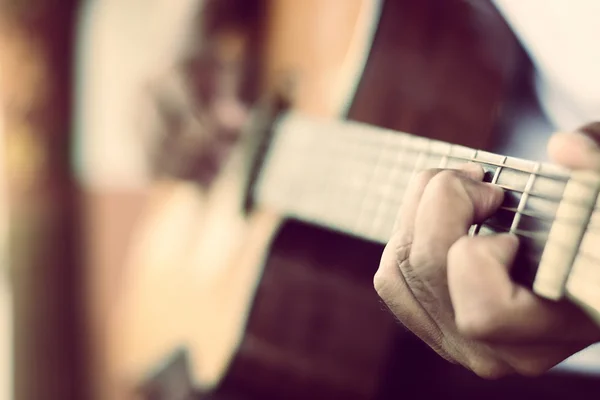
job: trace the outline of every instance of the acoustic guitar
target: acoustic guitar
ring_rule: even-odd
[[[218,398],[329,398],[366,399],[375,397],[398,326],[382,308],[371,285],[381,247],[390,237],[406,185],[414,174],[426,168],[452,168],[469,161],[484,167],[487,181],[505,188],[505,201],[496,215],[472,228],[471,234],[515,233],[521,240],[514,277],[544,298],[573,301],[600,321],[599,275],[597,241],[599,175],[589,172],[572,172],[552,165],[475,150],[491,146],[505,104],[517,79],[524,56],[513,36],[490,4],[432,0],[415,2],[407,1],[356,1],[347,7],[339,37],[323,36],[316,14],[339,9],[335,2],[272,2],[267,25],[268,78],[289,67],[301,77],[291,101],[269,101],[255,108],[240,142],[200,204],[204,211],[196,220],[182,213],[178,222],[193,227],[194,239],[178,233],[179,257],[162,264],[147,256],[133,257],[112,310],[107,361],[115,386],[149,399],[185,399],[199,392]],[[198,193],[192,185],[169,194],[170,204],[188,204]],[[165,210],[154,214],[147,226],[165,226],[175,215]],[[330,60],[311,69],[311,52],[320,44]],[[152,239],[141,238],[133,253],[152,252]],[[327,46],[318,42],[322,36],[331,39]],[[344,49],[339,57],[327,49]]]

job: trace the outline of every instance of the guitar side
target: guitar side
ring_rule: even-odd
[[[124,394],[130,395],[171,359],[178,350],[185,350],[191,365],[190,372],[194,388],[209,389],[217,384],[225,371],[243,335],[245,322],[251,306],[255,287],[260,280],[264,258],[269,248],[269,243],[278,230],[281,220],[277,214],[266,211],[258,211],[252,215],[236,237],[230,237],[227,245],[204,255],[207,261],[211,259],[211,268],[220,271],[212,276],[187,270],[182,273],[149,274],[138,271],[141,279],[135,283],[135,288],[130,287],[112,324],[110,358],[115,385]]]
[[[197,188],[181,186],[171,189],[162,203],[151,212],[134,243],[119,296],[114,300],[108,332],[106,364],[112,386],[120,393],[104,394],[102,398],[127,398],[168,361],[177,350],[185,349],[192,364],[190,372],[195,387],[209,388],[218,383],[243,334],[245,322],[270,244],[282,221],[282,217],[272,210],[254,210],[247,214],[243,208],[247,189],[249,164],[254,158],[258,139],[250,137],[241,143],[210,192],[203,194]]]
[[[130,271],[119,298],[114,300],[111,315],[106,366],[112,385],[119,393],[102,394],[101,398],[131,398],[136,388],[166,365],[179,350],[186,350],[192,387],[208,390],[220,382],[245,332],[245,324],[253,304],[253,298],[271,242],[282,223],[282,217],[274,210],[253,210],[247,215],[242,206],[250,153],[242,144],[209,193],[202,193],[184,185],[167,194],[167,201],[159,205],[158,213],[147,219],[149,225],[139,227],[141,232],[166,232],[158,228],[186,215],[195,221],[180,221],[185,230],[172,229],[178,238],[169,238],[173,250],[159,257],[152,256],[166,245],[159,236],[148,239],[138,236],[126,269]],[[341,114],[347,102],[345,92],[355,84],[364,60],[378,15],[378,2],[360,0],[325,3],[316,0],[307,2],[272,2],[267,30],[265,78],[267,87],[278,86],[281,71],[288,71],[297,79],[294,96],[294,107],[314,114],[329,116]],[[308,23],[324,12],[330,22],[319,29],[307,29]],[[315,46],[334,24],[336,35],[330,36],[325,55],[322,46]],[[331,81],[329,71],[345,70],[344,76]],[[295,43],[303,49],[290,51],[289,43]],[[183,244],[183,240],[190,236],[195,239]]]

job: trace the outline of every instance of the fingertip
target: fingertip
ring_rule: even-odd
[[[502,233],[494,236],[493,239],[493,245],[489,247],[491,255],[502,265],[509,267],[511,267],[515,256],[519,246],[519,239],[517,235],[513,233]]]
[[[571,137],[572,133],[562,132],[557,132],[551,136],[548,142],[547,147],[547,152],[549,157],[552,161],[557,163],[562,164],[570,158],[569,150],[565,151],[564,149],[568,149],[573,139]]]
[[[519,239],[518,235],[512,232],[505,232],[503,233],[499,233],[495,235],[495,241],[497,241],[498,242],[500,247],[512,248],[517,247],[519,243]]]
[[[455,313],[455,323],[462,334],[472,339],[483,340],[495,337],[501,328],[511,304],[510,300],[513,293],[514,285],[510,277],[509,273],[519,241],[515,235],[508,233],[486,236],[466,237],[462,240],[457,242],[449,254],[448,263],[448,275],[449,291]]]
[[[489,264],[484,260],[494,260],[496,265],[503,265],[507,271],[513,261],[519,246],[519,241],[518,236],[512,233],[502,233],[494,235],[478,236],[473,237],[465,236],[454,243],[449,252],[449,264],[457,264],[463,267],[470,265],[477,269],[480,263],[484,263]],[[456,260],[460,262],[451,262]],[[473,260],[478,262],[472,263]]]
[[[580,169],[584,168],[591,169],[600,169],[600,148],[597,142],[588,135],[581,132],[560,132],[553,135],[550,139],[547,146],[548,157],[554,162],[569,168]]]
[[[484,184],[488,187],[491,194],[496,200],[497,201],[501,202],[504,198],[505,190],[500,186],[496,184],[484,182]]]
[[[474,205],[474,216],[475,222],[481,222],[488,218],[496,212],[503,202],[505,193],[503,188],[497,185],[490,183],[480,183],[471,187],[466,185],[466,189],[469,193]]]
[[[468,162],[458,167],[458,170],[471,179],[480,181],[483,180],[485,173],[484,169],[479,164],[472,162]]]

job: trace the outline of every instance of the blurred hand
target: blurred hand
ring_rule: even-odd
[[[185,53],[169,68],[149,81],[140,96],[139,117],[139,129],[151,160],[152,167],[157,175],[194,182],[201,187],[209,187],[219,173],[223,165],[238,141],[249,118],[251,108],[256,104],[259,88],[255,72],[250,66],[257,55],[249,54],[247,39],[240,34],[223,30],[222,32],[197,39],[199,48],[193,47],[190,54]]]
[[[510,269],[519,244],[516,236],[509,234],[491,236],[469,237],[467,231],[473,223],[481,222],[495,212],[503,201],[502,189],[483,182],[483,170],[477,165],[469,164],[460,170],[430,170],[420,173],[410,184],[400,213],[401,223],[385,249],[374,282],[377,292],[398,319],[444,358],[464,366],[484,378],[496,378],[515,373],[532,376],[541,374],[573,354],[600,340],[600,329],[572,304],[546,301],[511,280]],[[571,168],[591,168],[600,170],[600,149],[591,137],[600,137],[599,131],[587,128],[584,133],[557,134],[549,144],[549,153],[553,160]]]

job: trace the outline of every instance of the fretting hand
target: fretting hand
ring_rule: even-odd
[[[491,236],[469,237],[467,232],[472,223],[481,222],[496,211],[503,199],[503,190],[483,182],[483,169],[470,163],[461,170],[430,170],[420,173],[410,184],[400,214],[401,223],[386,247],[373,282],[377,292],[402,324],[412,331],[443,357],[452,362],[460,364],[486,378],[497,378],[510,374],[539,375],[575,353],[600,340],[600,329],[572,304],[546,301],[511,280],[510,269],[519,244],[517,237],[507,233]],[[582,133],[561,134],[554,136],[549,145],[550,156],[555,161],[571,168],[589,168],[600,170],[600,149],[590,137],[595,132],[592,125]]]

